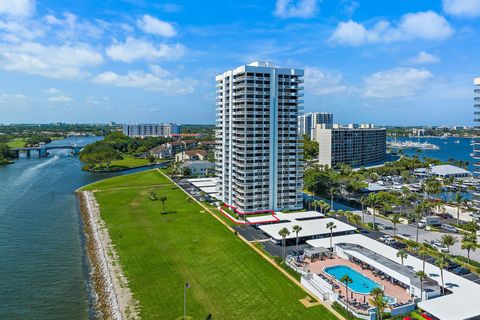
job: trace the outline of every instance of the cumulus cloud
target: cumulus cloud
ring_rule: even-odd
[[[14,16],[31,16],[35,11],[35,0],[0,0],[0,14],[6,14]]]
[[[9,94],[3,93],[1,94],[0,95],[0,103],[3,104],[17,104],[21,102],[24,102],[27,98],[25,95],[21,94]]]
[[[47,46],[39,43],[29,41],[17,44],[0,43],[0,68],[5,70],[14,71],[19,71],[31,74],[44,76],[51,78],[80,78],[89,74],[82,69],[86,67],[98,66],[104,62],[102,55],[93,50],[90,46],[81,44],[73,45],[51,45]]]
[[[62,92],[62,91],[56,88],[51,88],[43,90],[44,93],[50,95],[61,94]]]
[[[432,64],[440,62],[440,58],[432,54],[425,51],[420,51],[416,56],[412,57],[409,61],[414,64]]]
[[[430,79],[434,76],[427,70],[412,68],[396,68],[375,73],[368,77],[364,81],[365,86],[364,93],[364,97],[381,98],[387,98],[408,97],[416,95],[420,91],[424,89],[429,79]]]
[[[49,14],[43,17],[43,21],[48,25],[56,28],[55,33],[59,38],[68,39],[74,39],[76,40],[87,37],[98,38],[103,34],[103,30],[87,21],[82,21],[75,15],[68,12],[64,12],[62,17],[58,18],[51,14]]]
[[[343,77],[341,73],[328,73],[316,68],[307,67],[305,70],[305,90],[312,93],[316,95],[329,95],[347,91],[347,86],[343,82]]]
[[[339,23],[330,38],[330,42],[334,44],[357,46],[369,43],[389,43],[399,41],[426,40],[440,41],[449,37],[455,32],[446,19],[442,16],[432,11],[425,11],[427,12],[409,13],[404,15],[396,25],[392,25],[389,21],[383,20],[376,23],[373,27],[369,28],[360,23],[351,20],[346,22]]]
[[[443,0],[442,3],[444,12],[448,14],[453,16],[468,17],[480,17],[480,0]]]
[[[143,17],[137,20],[137,25],[142,31],[146,33],[153,34],[165,37],[174,37],[177,33],[175,29],[172,24],[158,19],[149,15],[144,15]]]
[[[316,13],[318,9],[318,0],[277,0],[275,8],[274,15],[283,18],[308,18],[313,17]]]
[[[53,96],[48,98],[47,101],[53,103],[69,103],[73,101],[73,99],[71,97],[63,95],[59,95],[61,96]]]
[[[150,42],[145,40],[141,40],[129,37],[124,43],[116,43],[107,48],[107,55],[114,60],[125,62],[132,62],[136,60],[140,60],[175,59],[182,57],[186,50],[184,46],[180,44],[173,45],[163,44],[156,46]]]
[[[93,82],[99,84],[111,85],[119,87],[135,88],[150,91],[160,92],[166,95],[179,95],[192,93],[197,83],[197,81],[191,78],[171,78],[169,72],[159,66],[153,65],[155,66],[150,66],[150,72],[138,71],[132,71],[122,75],[110,71],[100,74],[92,79]]]

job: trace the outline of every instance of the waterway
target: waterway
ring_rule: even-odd
[[[410,156],[417,154],[420,158],[428,157],[438,159],[442,161],[447,161],[452,158],[456,160],[468,161],[469,164],[468,169],[473,171],[473,160],[470,154],[473,152],[473,147],[470,145],[472,138],[463,138],[449,137],[445,138],[435,137],[421,138],[413,137],[402,137],[395,140],[400,141],[415,141],[432,143],[440,148],[436,150],[424,149],[419,153],[414,149],[403,149],[403,154]]]
[[[0,319],[87,319],[92,315],[89,287],[88,266],[83,245],[82,227],[74,191],[85,184],[123,173],[89,173],[80,170],[82,165],[77,156],[70,155],[68,150],[54,150],[47,158],[36,158],[36,152],[32,152],[32,158],[21,157],[14,164],[0,167]],[[73,143],[84,145],[100,139],[96,137],[82,137],[55,141],[51,144],[63,145]],[[130,174],[135,171],[125,171]]]

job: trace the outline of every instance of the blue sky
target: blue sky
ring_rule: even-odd
[[[472,125],[472,79],[480,74],[480,0],[463,0],[381,1],[375,0],[179,1],[115,0],[94,1],[54,0],[0,0],[0,123],[65,121],[70,122],[147,122],[214,123],[214,75],[230,68],[257,60],[274,61],[278,65],[305,69],[305,111],[329,111],[335,113],[335,123],[368,122],[391,125]]]

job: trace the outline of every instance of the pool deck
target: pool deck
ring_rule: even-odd
[[[374,275],[372,271],[367,269],[363,270],[360,266],[349,261],[341,258],[336,257],[332,259],[318,260],[310,264],[309,268],[311,272],[318,274],[322,274],[330,278],[335,280],[332,276],[328,274],[323,271],[325,267],[335,266],[340,265],[344,265],[349,267],[353,269],[366,276],[372,280],[384,286],[384,291],[385,295],[392,296],[396,298],[398,302],[405,303],[409,301],[410,297],[406,290],[397,285],[393,284],[386,280],[382,280],[379,276]],[[370,295],[366,295],[357,293],[353,293],[353,298],[361,302],[365,301],[367,302],[371,299]],[[336,281],[341,287],[337,292],[340,290],[340,293],[345,297],[345,286],[338,281]],[[349,299],[351,299],[352,292],[349,289]]]

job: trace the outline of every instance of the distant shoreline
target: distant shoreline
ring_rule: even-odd
[[[106,227],[100,216],[99,208],[93,193],[89,191],[77,191],[76,193],[80,206],[80,212],[83,223],[83,229],[86,241],[86,250],[91,270],[90,275],[92,282],[94,294],[96,298],[94,303],[95,307],[95,318],[102,319],[122,320],[127,319],[139,319],[137,307],[130,290],[128,286],[127,280],[118,261],[118,256],[112,244]]]

